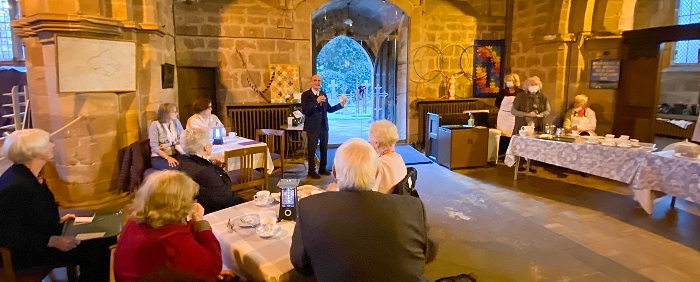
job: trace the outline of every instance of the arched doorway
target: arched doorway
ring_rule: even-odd
[[[340,144],[353,137],[367,138],[368,125],[371,120],[372,106],[371,96],[366,95],[368,88],[372,86],[373,68],[373,63],[367,51],[354,39],[345,35],[339,35],[327,42],[319,52],[316,58],[316,70],[323,80],[321,88],[329,96],[329,104],[333,105],[339,102],[341,95],[346,95],[348,102],[342,110],[328,114],[329,122],[329,144]]]
[[[312,14],[312,56],[314,72],[320,74],[323,79],[322,87],[325,92],[337,99],[340,94],[346,94],[349,104],[337,115],[329,115],[330,131],[329,144],[340,144],[352,137],[367,138],[368,125],[374,120],[387,119],[395,123],[399,130],[400,139],[406,139],[407,117],[407,93],[408,77],[407,64],[398,61],[408,62],[408,15],[391,1],[373,0],[355,0],[351,1],[330,1],[318,7]],[[352,74],[346,69],[329,73],[329,67],[322,62],[325,58],[339,61],[341,66],[348,62],[350,66],[363,69],[361,74]],[[349,56],[340,51],[328,51],[341,42],[345,42],[358,56]],[[362,63],[353,65],[353,58],[361,59]],[[327,52],[332,56],[323,55]]]

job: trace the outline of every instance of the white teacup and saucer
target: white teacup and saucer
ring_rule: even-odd
[[[275,211],[264,211],[259,213],[260,221],[260,225],[256,229],[256,234],[262,238],[271,238],[277,234],[281,231],[281,227],[277,223],[277,217]]]
[[[273,203],[275,199],[271,196],[269,191],[258,191],[254,196],[254,204],[257,206],[265,206],[269,205]]]

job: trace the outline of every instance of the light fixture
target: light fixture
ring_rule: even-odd
[[[347,17],[344,21],[345,24],[352,27],[353,21],[350,17],[351,17],[350,6],[350,2],[348,2],[346,6],[346,13]]]
[[[344,23],[347,25],[352,26],[353,22],[350,18],[346,18],[348,19],[345,19]]]

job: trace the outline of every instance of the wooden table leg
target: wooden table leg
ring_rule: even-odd
[[[676,199],[675,195],[674,197],[673,195],[670,206],[673,208],[675,207]]]

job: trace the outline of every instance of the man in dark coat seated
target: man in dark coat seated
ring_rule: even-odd
[[[300,200],[297,207],[298,213],[290,253],[291,261],[297,271],[305,275],[315,275],[318,281],[424,281],[423,272],[425,264],[431,262],[437,254],[436,244],[429,235],[424,206],[419,198],[401,195],[377,193],[371,190],[376,177],[378,162],[377,154],[369,143],[358,138],[353,138],[339,147],[335,156],[333,171],[337,180],[339,191],[313,195]]]
[[[301,94],[301,105],[303,113],[305,116],[304,126],[303,130],[307,133],[307,150],[308,172],[308,177],[316,179],[320,179],[321,175],[330,175],[326,168],[327,162],[328,138],[329,127],[327,113],[332,113],[343,108],[347,100],[342,97],[340,103],[333,106],[328,104],[326,93],[320,90],[322,78],[318,75],[313,75],[311,81],[311,88]],[[319,164],[318,173],[316,173],[315,166],[315,153],[317,145],[319,145]]]
[[[212,149],[209,130],[198,128],[188,128],[181,133],[181,144],[186,154],[180,161],[180,170],[190,176],[194,181],[200,185],[199,194],[197,200],[205,208],[205,214],[209,213],[245,202],[233,193],[231,189],[232,182],[225,170],[221,166],[223,159],[210,160]]]

